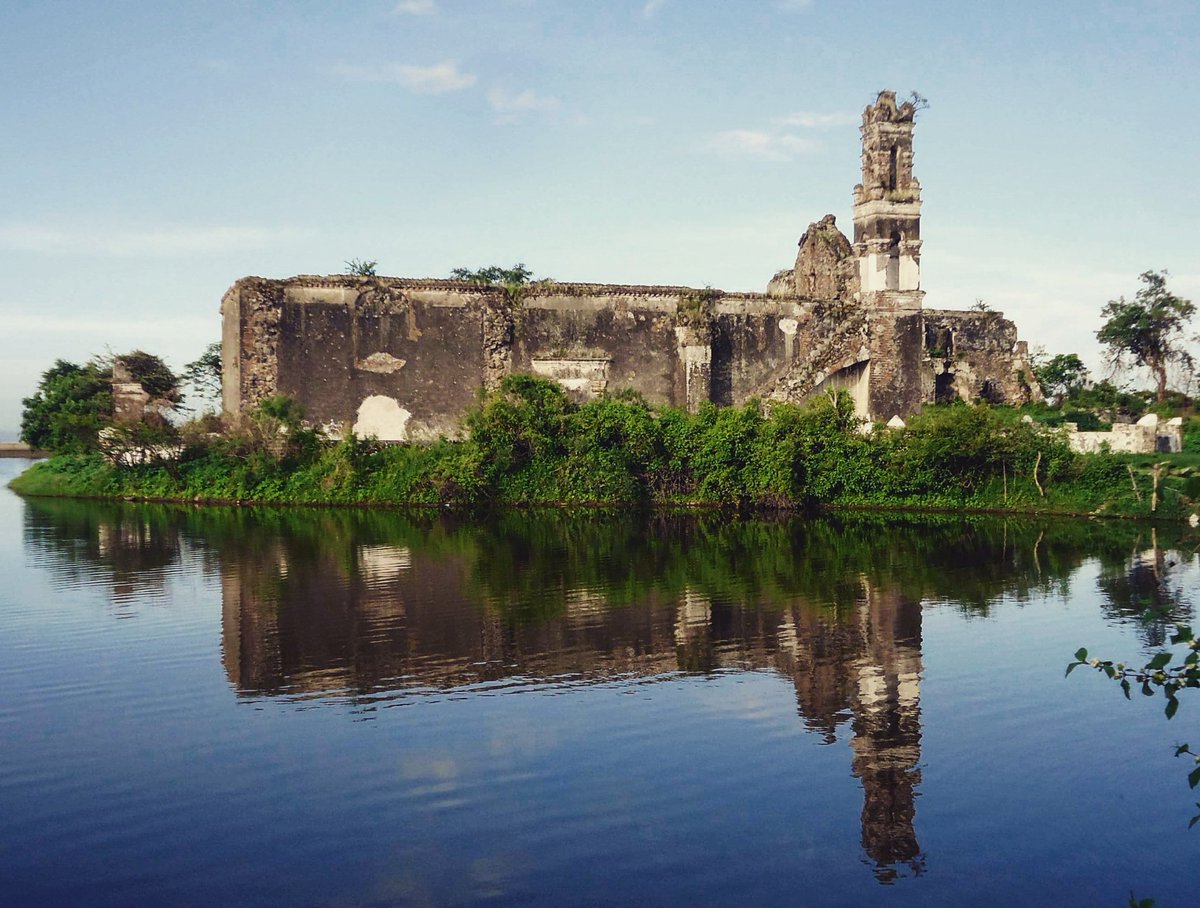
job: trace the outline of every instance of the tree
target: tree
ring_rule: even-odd
[[[180,388],[180,377],[173,372],[160,357],[140,350],[134,350],[129,353],[116,356],[113,362],[122,366],[134,381],[139,383],[152,400],[166,401],[176,406],[182,403],[184,398]]]
[[[1106,322],[1096,333],[1097,339],[1108,348],[1107,356],[1112,366],[1121,367],[1130,359],[1137,366],[1145,366],[1154,375],[1156,383],[1156,400],[1165,401],[1167,389],[1167,369],[1170,364],[1192,365],[1192,357],[1182,346],[1184,329],[1195,310],[1194,303],[1169,292],[1166,286],[1167,272],[1146,271],[1139,276],[1144,285],[1129,303],[1123,296],[1108,302],[1101,313]]]
[[[1055,355],[1048,359],[1040,358],[1033,363],[1033,369],[1044,393],[1054,396],[1056,406],[1061,406],[1064,400],[1086,385],[1088,378],[1088,370],[1078,355],[1073,353]]]
[[[196,392],[199,397],[212,401],[219,401],[222,393],[222,346],[219,340],[207,345],[198,359],[185,365],[182,377]]]
[[[59,359],[42,376],[35,394],[22,402],[21,440],[33,447],[60,453],[78,453],[96,449],[98,431],[111,424],[113,406],[110,369],[94,360],[82,365]]]

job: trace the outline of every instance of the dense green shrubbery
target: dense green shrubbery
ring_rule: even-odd
[[[301,423],[302,414],[286,399],[267,400],[239,431],[213,440],[203,436],[188,440],[179,459],[116,467],[97,457],[52,460],[29,471],[15,486],[24,492],[242,501],[328,503],[386,503],[472,507],[496,504],[595,504],[692,503],[745,506],[807,507],[826,504],[959,507],[1145,513],[1150,505],[1136,497],[1123,459],[1073,454],[1061,434],[1018,419],[1013,411],[961,404],[928,408],[904,430],[861,429],[848,398],[823,396],[803,406],[753,401],[737,409],[703,405],[697,414],[649,406],[638,394],[621,393],[577,406],[558,385],[532,376],[509,376],[466,417],[469,438],[426,445],[385,445],[351,436],[332,444]],[[1168,497],[1165,485],[1162,508],[1178,513],[1186,503],[1181,490]]]
[[[60,454],[79,454],[100,449],[102,432],[114,425],[113,370],[115,364],[120,364],[134,381],[139,382],[152,399],[164,401],[172,407],[182,404],[183,396],[179,389],[179,379],[158,356],[138,350],[119,356],[94,358],[81,365],[59,359],[42,375],[34,395],[23,400],[20,439],[28,445]],[[175,440],[173,434],[159,432],[156,437],[170,444]],[[168,428],[162,417],[145,419],[160,428]],[[122,439],[137,448],[145,438]]]

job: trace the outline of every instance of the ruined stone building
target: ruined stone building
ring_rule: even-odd
[[[920,185],[913,173],[913,135],[916,107],[886,90],[864,111],[862,125],[862,183],[854,188],[854,240],[852,244],[829,214],[803,233],[794,266],[774,275],[764,293],[738,293],[669,286],[640,286],[545,282],[510,291],[456,280],[339,276],[238,280],[223,297],[223,398],[225,413],[234,421],[269,395],[286,394],[303,404],[312,422],[390,440],[422,440],[455,434],[478,389],[495,387],[504,375],[516,372],[539,374],[558,381],[579,400],[629,387],[656,403],[695,408],[703,401],[732,406],[754,398],[799,402],[829,387],[848,390],[860,415],[878,421],[911,414],[926,404],[959,398],[1016,404],[1039,394],[1014,324],[995,311],[925,309],[920,284]]]

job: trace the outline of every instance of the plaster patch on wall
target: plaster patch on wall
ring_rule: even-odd
[[[406,364],[406,360],[397,358],[387,353],[381,352],[376,352],[356,362],[356,368],[363,371],[381,374],[392,374],[396,372]]]
[[[785,356],[785,362],[790,363],[794,355],[794,341],[798,328],[799,324],[797,320],[792,318],[784,318],[779,320],[778,325],[780,331],[784,334]]]
[[[598,358],[562,359],[534,359],[531,363],[535,374],[554,380],[567,390],[585,399],[597,397],[606,390],[611,358]]]
[[[358,410],[357,419],[353,428],[355,434],[361,437],[373,436],[382,441],[408,441],[407,425],[411,417],[411,412],[405,409],[393,398],[381,395],[371,395],[364,399]]]

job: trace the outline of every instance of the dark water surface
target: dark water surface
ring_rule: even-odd
[[[1135,660],[1155,647],[1167,624],[1137,618],[1149,602],[1174,619],[1190,619],[1198,576],[1194,539],[1130,524],[888,519],[742,520],[724,516],[514,515],[477,523],[380,512],[194,509],[21,499],[0,490],[0,902],[6,905],[437,905],[450,904],[1125,905],[1131,889],[1163,906],[1195,904],[1200,831],[1185,830],[1195,807],[1174,742],[1200,743],[1200,696],[1167,723],[1160,698],[1124,701],[1115,685],[1090,672],[1062,677],[1075,648]],[[3,482],[23,465],[0,460]]]

